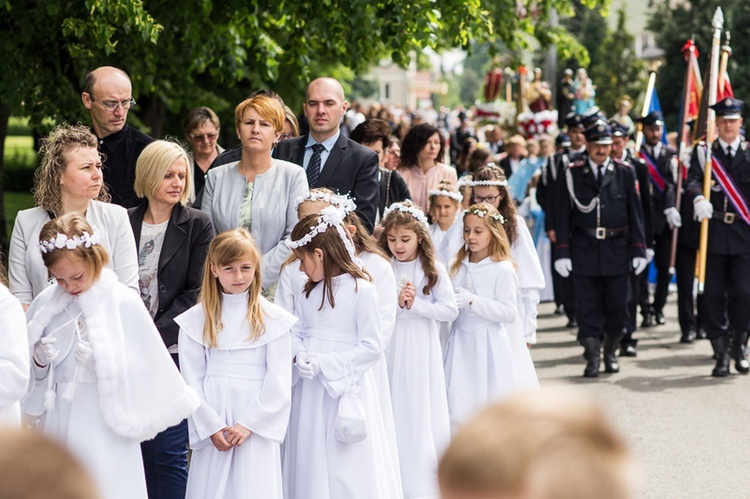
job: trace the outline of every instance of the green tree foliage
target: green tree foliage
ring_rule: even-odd
[[[723,9],[725,20],[724,28],[730,30],[735,35],[732,44],[734,49],[728,70],[736,96],[748,95],[748,84],[739,77],[749,71],[750,55],[747,51],[748,41],[743,38],[750,16],[749,5],[743,0],[692,0],[671,8],[666,5],[660,5],[649,21],[648,28],[655,33],[657,45],[665,51],[665,64],[659,71],[656,82],[656,86],[665,116],[668,129],[676,129],[679,118],[683,84],[686,67],[681,51],[684,44],[691,36],[695,36],[695,42],[699,50],[699,64],[703,76],[708,70],[708,61],[713,36],[711,22],[715,10],[719,5]]]
[[[625,30],[626,18],[626,12],[623,7],[617,13],[617,28],[613,31],[608,31],[595,53],[596,59],[592,54],[592,63],[589,74],[597,88],[596,103],[610,116],[616,112],[615,103],[620,96],[628,95],[635,100],[645,90],[646,84],[644,77],[645,63],[635,55],[633,50],[634,36]]]
[[[179,133],[179,118],[196,105],[212,105],[231,124],[231,107],[253,90],[264,86],[278,91],[294,109],[299,109],[305,84],[313,77],[343,68],[357,75],[385,56],[406,65],[412,52],[428,47],[438,50],[460,47],[468,50],[482,42],[502,44],[511,48],[523,46],[530,35],[545,44],[556,44],[566,57],[586,53],[564,29],[549,27],[549,12],[554,8],[563,15],[572,14],[571,0],[388,0],[181,0],[4,0],[0,5],[0,138],[2,144],[9,114],[28,116],[35,127],[47,116],[57,121],[88,122],[79,98],[82,81],[86,72],[105,64],[123,68],[130,75],[138,104],[130,116],[157,136]],[[581,0],[589,8],[606,8],[610,0]]]

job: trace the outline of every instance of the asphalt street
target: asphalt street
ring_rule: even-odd
[[[750,396],[750,376],[737,374],[733,366],[729,378],[712,378],[710,374],[714,364],[710,343],[706,340],[697,340],[691,345],[680,344],[675,301],[677,296],[671,293],[665,314],[668,320],[665,325],[638,330],[635,337],[639,340],[637,358],[620,358],[621,372],[617,374],[602,373],[598,379],[584,379],[582,375],[585,363],[582,357],[582,347],[576,342],[576,330],[565,328],[566,317],[553,315],[554,305],[550,303],[540,304],[538,327],[538,344],[531,348],[541,385],[555,383],[572,384],[598,398],[610,414],[615,424],[630,443],[639,466],[639,498],[750,498]]]

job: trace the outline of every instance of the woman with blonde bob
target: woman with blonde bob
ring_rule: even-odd
[[[109,265],[122,283],[136,289],[138,280],[135,244],[125,208],[109,203],[110,196],[103,182],[102,161],[96,136],[86,126],[60,124],[42,142],[40,150],[41,164],[35,173],[33,191],[37,207],[20,211],[17,216],[11,238],[9,254],[9,274],[10,290],[26,309],[38,294],[49,285],[49,276],[43,263],[38,244],[40,230],[45,223],[64,214],[75,212],[83,214],[100,235],[100,243],[111,256]]]
[[[28,310],[28,349],[32,354],[32,383],[24,404],[24,411],[36,427],[63,444],[79,459],[94,477],[103,497],[110,499],[146,499],[147,493],[140,443],[184,419],[199,406],[199,398],[185,383],[163,345],[152,319],[139,297],[117,279],[114,273],[106,268],[109,258],[99,233],[78,213],[69,213],[47,223],[42,227],[37,244],[50,275],[56,279],[56,285],[47,288],[35,298]]]
[[[192,454],[186,497],[203,499],[209,497],[236,499],[251,497],[282,498],[280,445],[287,431],[291,402],[291,344],[290,329],[298,319],[261,296],[261,255],[249,232],[244,229],[232,229],[219,234],[211,243],[204,268],[200,302],[175,320],[180,326],[180,360],[184,379],[200,394],[201,406],[189,419]]]
[[[191,190],[192,176],[188,155],[178,143],[158,139],[146,146],[137,160],[134,189],[138,197],[145,198],[144,202],[128,211],[138,250],[138,271],[140,295],[176,364],[177,344],[179,329],[173,319],[195,305],[201,284],[202,268],[213,233],[211,222],[206,214],[185,205]],[[152,497],[184,497],[187,480],[187,450],[188,438],[187,421],[183,421],[161,433],[152,440],[143,443],[142,448],[148,486]]]
[[[272,158],[271,153],[284,130],[285,116],[282,105],[275,99],[262,95],[246,99],[235,108],[235,122],[237,134],[241,142],[242,156],[240,161],[226,164],[209,171],[201,208],[212,219],[216,233],[241,226],[251,232],[262,253],[263,289],[268,289],[277,281],[282,264],[292,251],[285,242],[297,221],[297,216],[294,200],[308,191],[305,171],[296,164]]]

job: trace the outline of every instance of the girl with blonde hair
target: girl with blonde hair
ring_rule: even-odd
[[[282,497],[280,446],[287,429],[291,399],[290,329],[298,319],[261,296],[261,255],[249,232],[244,229],[232,229],[221,233],[211,242],[205,262],[199,303],[175,319],[180,327],[179,348],[180,364],[185,381],[199,393],[202,405],[189,419],[190,444],[193,449],[187,484],[186,498],[244,498],[256,495],[269,499]]]
[[[535,374],[532,380],[524,382],[520,379],[518,365],[523,362],[530,363],[531,359],[523,341],[523,331],[518,304],[518,282],[508,239],[503,228],[504,217],[488,203],[478,203],[463,212],[463,232],[465,244],[459,251],[451,267],[452,280],[460,313],[453,326],[447,343],[444,362],[451,425],[454,432],[473,414],[490,403],[502,400],[519,388],[537,385]],[[522,351],[517,354],[513,345],[521,345]]]

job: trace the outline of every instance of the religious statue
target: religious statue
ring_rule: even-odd
[[[535,113],[546,110],[551,109],[551,96],[552,94],[548,83],[542,79],[542,69],[537,67],[534,71],[534,77],[526,92],[527,101],[531,112]]]
[[[572,109],[573,100],[575,99],[575,84],[573,80],[573,71],[570,69],[565,69],[562,80],[560,81],[557,101],[558,117],[558,125],[561,130],[565,123],[565,117]]]
[[[574,84],[575,92],[575,97],[573,101],[573,109],[577,114],[584,115],[591,108],[595,106],[595,102],[594,99],[596,94],[595,87],[584,68],[579,68],[576,73],[576,76]]]
[[[628,128],[628,133],[632,135],[635,131],[635,126],[633,121],[629,115],[629,113],[632,109],[633,105],[633,101],[631,97],[627,95],[623,95],[617,99],[615,106],[617,110],[616,114],[611,118],[627,128]]]

